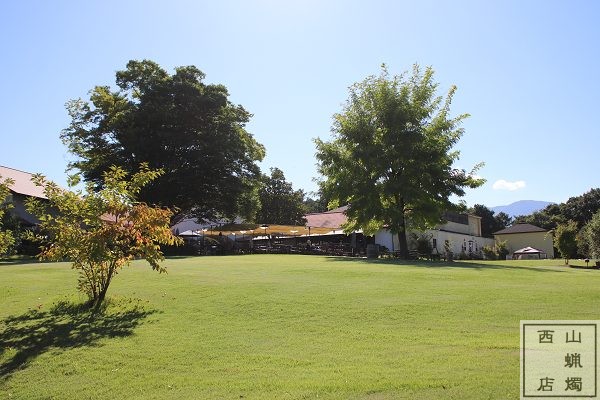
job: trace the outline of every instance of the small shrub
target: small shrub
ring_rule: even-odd
[[[497,258],[500,260],[505,260],[507,255],[510,253],[507,246],[507,242],[505,241],[497,241],[496,244],[496,250]]]
[[[492,246],[484,246],[482,249],[484,259],[489,260],[496,260],[497,258],[497,254],[495,250]]]
[[[122,168],[112,167],[104,175],[104,187],[99,191],[95,191],[92,184],[86,185],[86,194],[61,189],[54,182],[49,182],[41,175],[34,176],[33,182],[37,185],[43,187],[48,202],[33,198],[27,200],[27,210],[40,219],[40,234],[30,238],[39,240],[43,245],[40,259],[51,261],[69,260],[79,273],[78,289],[89,296],[89,305],[96,310],[100,308],[112,279],[118,274],[119,270],[137,258],[143,258],[151,265],[152,269],[161,273],[167,270],[160,264],[164,257],[159,245],[171,245],[180,244],[182,240],[174,236],[170,230],[169,224],[173,211],[157,207],[152,207],[136,201],[135,197],[142,188],[162,174],[161,170],[151,171],[147,164],[142,164],[140,171],[134,174],[127,181],[128,175]],[[72,180],[73,186],[78,181]],[[50,214],[49,209],[56,211]]]
[[[432,235],[420,234],[412,233],[411,238],[415,249],[419,255],[423,255],[430,258],[433,251],[432,240],[431,242]]]

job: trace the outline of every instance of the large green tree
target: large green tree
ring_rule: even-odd
[[[576,257],[578,249],[577,238],[579,231],[576,221],[568,221],[568,222],[559,224],[555,230],[553,237],[554,245],[564,259],[567,265],[570,258]]]
[[[560,205],[561,212],[565,219],[576,221],[580,228],[590,221],[596,212],[600,210],[600,189],[595,188],[579,196],[569,198],[566,202]]]
[[[152,169],[161,169],[166,173],[140,192],[140,200],[153,204],[179,207],[181,215],[210,219],[217,217],[232,217],[257,211],[256,186],[261,171],[256,163],[264,158],[264,148],[244,128],[251,115],[241,106],[230,103],[225,85],[203,83],[205,75],[194,66],[177,67],[172,76],[153,61],[129,61],[125,70],[116,72],[117,91],[107,86],[96,86],[90,93],[89,101],[77,100],[70,101],[67,106],[72,122],[61,134],[63,141],[77,158],[70,166],[82,172],[85,180],[94,182],[98,188],[103,186],[103,173],[115,164],[129,173],[134,173],[141,162],[147,162]]]
[[[568,220],[562,213],[561,205],[557,204],[550,204],[545,208],[529,215],[521,216],[516,216],[514,219],[514,223],[527,223],[549,230],[555,229],[559,224],[564,223]]]
[[[585,225],[583,236],[587,242],[587,246],[592,256],[597,259],[600,259],[600,211],[597,211],[592,217],[589,222]]]
[[[304,207],[305,213],[319,213],[328,211],[329,200],[325,197],[321,190],[316,191],[318,192],[312,192],[308,194],[305,198],[304,203]]]
[[[463,134],[461,123],[468,115],[450,116],[450,104],[456,89],[452,87],[445,98],[437,95],[438,84],[433,80],[434,70],[429,67],[423,71],[415,64],[411,75],[390,76],[384,64],[380,76],[371,76],[350,88],[350,96],[341,113],[335,115],[332,130],[334,137],[329,143],[316,138],[318,168],[323,177],[319,185],[327,197],[340,204],[348,203],[346,231],[363,229],[368,235],[385,226],[398,235],[401,257],[408,258],[407,226],[419,229],[428,227],[440,222],[444,211],[457,208],[449,199],[454,195],[463,197],[466,188],[476,188],[484,182],[473,174],[478,166],[470,172],[453,167],[460,154],[453,148]]]
[[[506,228],[510,224],[511,220],[510,216],[503,212],[501,212],[496,215],[494,211],[490,209],[483,205],[477,204],[472,208],[468,211],[482,218],[481,223],[482,236],[486,237],[493,238],[493,233]]]
[[[261,206],[257,216],[257,222],[287,225],[305,225],[304,215],[305,209],[303,204],[305,196],[303,190],[294,190],[292,184],[286,181],[283,171],[277,168],[270,168],[270,175],[264,175],[262,179],[262,185],[259,191]]]

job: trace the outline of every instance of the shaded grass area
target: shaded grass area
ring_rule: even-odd
[[[31,309],[19,315],[11,315],[2,320],[4,328],[0,333],[0,359],[4,360],[0,366],[0,379],[6,380],[16,371],[26,368],[29,362],[51,349],[60,350],[86,346],[96,346],[100,340],[106,338],[123,337],[131,335],[136,326],[147,316],[155,312],[146,310],[135,301],[114,305],[109,301],[98,313],[92,313],[86,303],[76,303],[65,299],[54,304],[46,311]]]
[[[27,398],[240,398],[429,399],[433,398],[490,399],[518,398],[519,378],[519,320],[524,319],[598,319],[600,272],[565,268],[562,260],[490,262],[401,262],[393,260],[364,260],[330,257],[279,255],[254,255],[225,257],[181,258],[167,260],[168,276],[160,276],[139,262],[119,275],[108,293],[115,299],[100,319],[93,321],[72,303],[83,299],[70,298],[68,303],[60,302],[75,289],[75,273],[65,264],[12,265],[0,267],[0,342],[9,344],[0,356],[4,379],[0,381],[0,397]]]

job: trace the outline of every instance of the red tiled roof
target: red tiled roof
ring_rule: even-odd
[[[13,179],[14,183],[8,187],[12,192],[23,195],[45,199],[47,199],[44,193],[44,188],[40,186],[36,186],[31,180],[33,174],[3,166],[0,166],[0,180],[3,181],[7,178]],[[102,221],[110,222],[114,222],[115,218],[113,215],[108,214],[104,214],[100,217]]]
[[[40,198],[47,198],[44,194],[44,187],[36,186],[31,180],[33,174],[10,168],[2,166],[0,166],[0,174],[3,182],[6,178],[10,178],[15,182],[8,187],[12,192],[28,196]]]
[[[543,232],[547,232],[547,230],[530,224],[524,223],[519,223],[509,227],[493,233],[494,235],[503,234],[511,234],[524,233]]]
[[[305,215],[306,221],[306,226],[317,227],[329,228],[336,229],[340,229],[341,225],[347,221],[347,216],[346,218],[345,212],[349,206],[344,206],[326,212],[320,213],[313,213]]]

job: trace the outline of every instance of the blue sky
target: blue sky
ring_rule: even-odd
[[[386,63],[390,72],[398,75],[416,63],[433,66],[442,93],[455,83],[458,87],[451,112],[472,114],[464,125],[466,132],[457,147],[462,153],[458,166],[468,169],[481,160],[486,164],[479,174],[488,180],[483,187],[467,192],[466,203],[496,206],[525,198],[561,202],[600,185],[598,170],[598,107],[600,59],[600,1],[337,1],[317,0],[295,1],[29,1],[0,2],[0,82],[4,93],[0,97],[0,164],[31,172],[41,172],[63,185],[69,156],[58,135],[69,121],[64,105],[69,99],[83,97],[96,85],[114,85],[114,74],[131,59],[152,59],[171,72],[176,65],[195,65],[206,74],[206,82],[223,84],[229,89],[231,100],[255,114],[247,128],[268,151],[261,168],[280,167],[295,187],[314,191],[316,174],[313,137],[329,138],[333,114],[340,111],[351,84],[379,71],[380,64]]]

